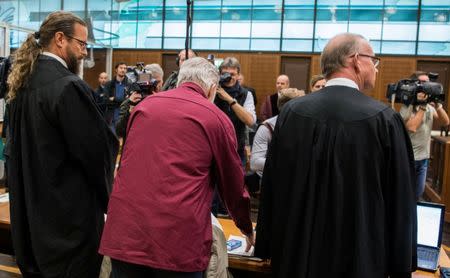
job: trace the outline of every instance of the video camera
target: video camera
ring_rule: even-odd
[[[222,88],[224,85],[224,84],[229,83],[232,78],[231,74],[227,72],[225,72],[220,75],[219,84]]]
[[[402,79],[396,83],[392,83],[387,86],[386,96],[388,100],[393,101],[393,100],[397,103],[402,103],[406,105],[410,105],[421,104],[421,102],[417,100],[417,94],[421,92],[425,93],[428,97],[425,101],[426,103],[433,102],[444,102],[445,96],[442,84],[435,82],[430,81],[428,82],[421,82],[415,79]],[[430,73],[429,78],[434,81],[438,78],[438,74],[434,73]]]
[[[153,78],[151,72],[146,71],[144,66],[144,62],[139,62],[133,67],[127,67],[126,76],[133,84],[127,92],[130,96],[132,91],[137,91],[141,93],[143,99],[148,96],[155,92],[159,81]]]

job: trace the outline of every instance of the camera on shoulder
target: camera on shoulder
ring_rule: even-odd
[[[438,77],[438,73],[429,73],[429,77],[432,81],[422,82],[416,79],[404,79],[400,80],[396,83],[392,83],[387,86],[386,96],[389,101],[393,101],[407,105],[414,105],[431,102],[440,103],[444,102],[445,96],[442,84],[434,82]],[[417,95],[419,93],[424,93],[427,97],[425,101],[418,100]]]
[[[126,77],[132,82],[132,85],[128,88],[126,92],[129,97],[133,91],[137,91],[142,95],[142,99],[154,93],[155,92],[159,81],[153,78],[151,72],[147,71],[144,66],[144,62],[139,62],[133,67],[127,67]]]

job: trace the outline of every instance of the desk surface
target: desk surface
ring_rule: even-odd
[[[270,265],[265,262],[256,262],[249,260],[244,259],[246,258],[238,259],[233,258],[229,257],[229,267],[243,270],[259,272],[270,272]],[[240,231],[234,224],[232,220],[219,218],[219,221],[223,227],[225,236],[226,239],[231,235],[243,235]],[[422,271],[417,271],[413,273],[412,277],[417,278],[421,278],[440,277],[439,271],[434,273]],[[441,246],[440,258],[439,261],[440,265],[446,267],[450,267],[450,260],[445,252]]]
[[[10,217],[9,202],[5,202],[7,203],[0,203],[0,227],[7,228],[9,229],[10,227]]]
[[[229,257],[229,264],[230,268],[232,268],[250,271],[266,273],[270,272],[270,265],[266,262],[261,262],[249,260],[244,258],[241,259]],[[242,234],[239,230],[234,224],[232,220],[218,218],[224,230],[225,238],[227,238],[231,235],[236,235],[240,236]],[[0,203],[0,228],[10,228],[10,222],[9,203]],[[417,278],[434,277],[439,277],[439,270],[435,273],[426,272],[422,271],[417,271],[413,273],[413,277]],[[445,252],[441,246],[440,259],[440,266],[450,267],[450,260]]]

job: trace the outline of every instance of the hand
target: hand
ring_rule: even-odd
[[[233,100],[233,99],[223,88],[219,87],[217,89],[217,94],[219,97],[221,99],[227,102],[227,103],[231,103]]]
[[[437,102],[430,102],[429,104],[435,108],[435,110],[437,110],[443,107],[443,105],[441,103]]]
[[[246,246],[245,252],[248,252],[253,245],[254,247],[255,243],[256,233],[254,232],[253,231],[251,235],[247,235],[245,236],[247,245]]]
[[[129,99],[132,104],[135,104],[142,100],[142,95],[139,93],[135,91],[133,91],[130,96]]]

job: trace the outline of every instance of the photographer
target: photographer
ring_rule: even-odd
[[[124,62],[120,62],[115,65],[116,76],[105,84],[105,90],[108,95],[107,110],[105,118],[112,131],[115,132],[115,127],[119,117],[120,105],[124,101],[126,96],[126,92],[131,92],[137,88],[132,86],[134,86],[132,81],[128,79],[126,75],[127,70],[127,66]]]
[[[221,88],[218,89],[215,104],[229,117],[233,124],[236,133],[238,145],[238,153],[244,165],[245,165],[245,152],[244,152],[246,137],[246,126],[251,127],[256,123],[256,117],[255,108],[252,95],[245,89],[241,86],[237,80],[240,73],[240,63],[235,57],[226,57],[220,66],[219,69],[221,76]]]
[[[401,108],[400,113],[403,119],[412,143],[414,154],[416,174],[416,195],[418,200],[424,192],[428,162],[430,155],[430,144],[433,121],[437,121],[441,125],[449,125],[449,118],[441,103],[428,101],[428,95],[424,92],[417,92],[417,102],[409,105],[403,105]],[[430,81],[429,77],[426,72],[415,72],[411,78],[417,80],[421,83]]]
[[[128,120],[130,117],[130,115],[136,105],[142,100],[149,95],[159,92],[161,88],[162,81],[164,74],[161,68],[158,64],[145,65],[145,69],[144,73],[150,74],[150,85],[143,88],[139,87],[138,83],[134,83],[136,87],[134,89],[126,99],[120,104],[119,113],[119,117],[116,124],[116,133],[118,137],[125,138],[127,129]]]

